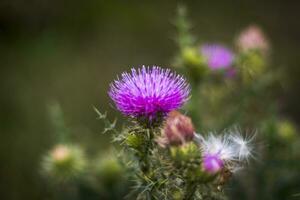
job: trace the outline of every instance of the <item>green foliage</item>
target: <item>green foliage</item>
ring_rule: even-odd
[[[179,5],[177,11],[177,16],[174,23],[177,29],[177,34],[176,41],[180,49],[182,49],[186,47],[189,47],[193,45],[195,41],[195,38],[190,34],[190,30],[192,26],[190,22],[187,19],[187,9],[185,6],[181,5]]]

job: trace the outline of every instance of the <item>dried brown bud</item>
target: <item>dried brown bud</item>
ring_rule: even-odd
[[[176,145],[180,145],[186,142],[193,140],[194,136],[194,127],[190,118],[184,115],[177,111],[174,111],[170,112],[166,120],[163,130],[163,135],[160,139],[161,142],[165,142],[165,144]]]

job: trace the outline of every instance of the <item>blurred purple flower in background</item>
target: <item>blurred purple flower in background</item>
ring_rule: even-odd
[[[222,45],[216,44],[206,44],[201,47],[201,53],[204,57],[206,59],[207,65],[208,65],[210,69],[215,70],[221,69],[225,69],[231,66],[233,62],[234,58],[234,56],[233,52],[229,49]]]
[[[190,86],[183,77],[174,73],[169,69],[164,69],[156,66],[148,67],[143,66],[142,68],[137,69],[132,69],[130,74],[126,72],[122,73],[121,78],[114,81],[110,86],[109,95],[114,102],[118,110],[122,112],[125,115],[133,117],[144,117],[150,120],[154,119],[157,115],[161,114],[165,116],[171,111],[179,108],[186,102],[189,97],[190,90]]]

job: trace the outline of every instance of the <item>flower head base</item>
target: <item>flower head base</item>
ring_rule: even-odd
[[[169,114],[164,125],[162,138],[160,138],[159,142],[162,146],[169,145],[180,145],[185,143],[186,142],[193,140],[194,136],[194,127],[190,118],[182,114],[177,111],[173,111],[169,113]]]
[[[172,72],[168,69],[164,69],[156,66],[148,67],[143,66],[142,68],[137,69],[132,69],[130,74],[125,72],[121,75],[121,79],[116,80],[110,85],[109,95],[114,102],[118,110],[119,110],[125,115],[137,118],[144,118],[150,121],[154,120],[158,115],[166,116],[171,111],[179,108],[186,102],[189,97],[190,89],[189,85],[183,77]]]
[[[251,50],[259,50],[264,53],[266,53],[269,49],[269,44],[264,34],[261,29],[257,26],[255,25],[251,25],[243,31],[241,33],[237,39],[236,44],[237,42],[237,46],[241,51],[245,52]]]
[[[208,172],[213,174],[218,172],[223,168],[224,164],[224,163],[220,158],[218,154],[214,155],[211,155],[207,154],[209,155],[204,155],[203,159],[202,163],[203,161],[203,166],[204,170]]]
[[[206,44],[201,47],[201,52],[203,56],[204,56],[207,62],[208,67],[213,70],[226,69],[232,65],[234,59],[234,55],[233,52],[224,46],[217,44]]]

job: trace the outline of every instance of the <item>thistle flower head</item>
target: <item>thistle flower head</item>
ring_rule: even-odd
[[[269,50],[269,44],[263,32],[259,27],[255,25],[252,25],[242,31],[238,37],[236,41],[237,47],[242,51],[255,50],[259,50],[265,53]]]
[[[148,67],[143,66],[142,68],[137,69],[132,69],[130,74],[126,72],[122,73],[121,78],[114,81],[110,86],[109,95],[114,102],[118,110],[122,112],[125,115],[133,117],[142,117],[151,121],[159,115],[164,116],[171,111],[179,108],[186,102],[189,97],[190,89],[189,85],[183,77],[173,72],[169,69],[164,69],[156,66]]]
[[[216,136],[210,133],[206,139],[198,135],[198,141],[200,142],[203,159],[203,166],[204,170],[213,173],[220,171],[224,167],[233,172],[241,168],[241,163],[246,160],[246,161],[252,156],[253,148],[251,144],[254,137],[247,139],[243,138],[240,133],[230,132],[223,135]]]
[[[224,46],[219,44],[206,44],[201,47],[201,53],[204,57],[206,60],[208,67],[213,70],[224,69],[225,69],[231,66],[233,62],[234,58],[234,55],[232,51]]]
[[[163,129],[163,134],[162,138],[160,138],[159,142],[162,146],[169,145],[178,145],[183,144],[186,142],[193,140],[194,136],[194,127],[190,118],[184,115],[177,111],[171,111],[166,119]]]
[[[201,144],[201,148],[204,156],[205,155],[218,155],[219,158],[224,161],[233,161],[235,157],[235,153],[233,147],[233,145],[232,147],[229,139],[228,141],[228,137],[227,135],[221,136],[216,136],[212,134],[208,134],[210,135],[205,139],[203,137]]]

